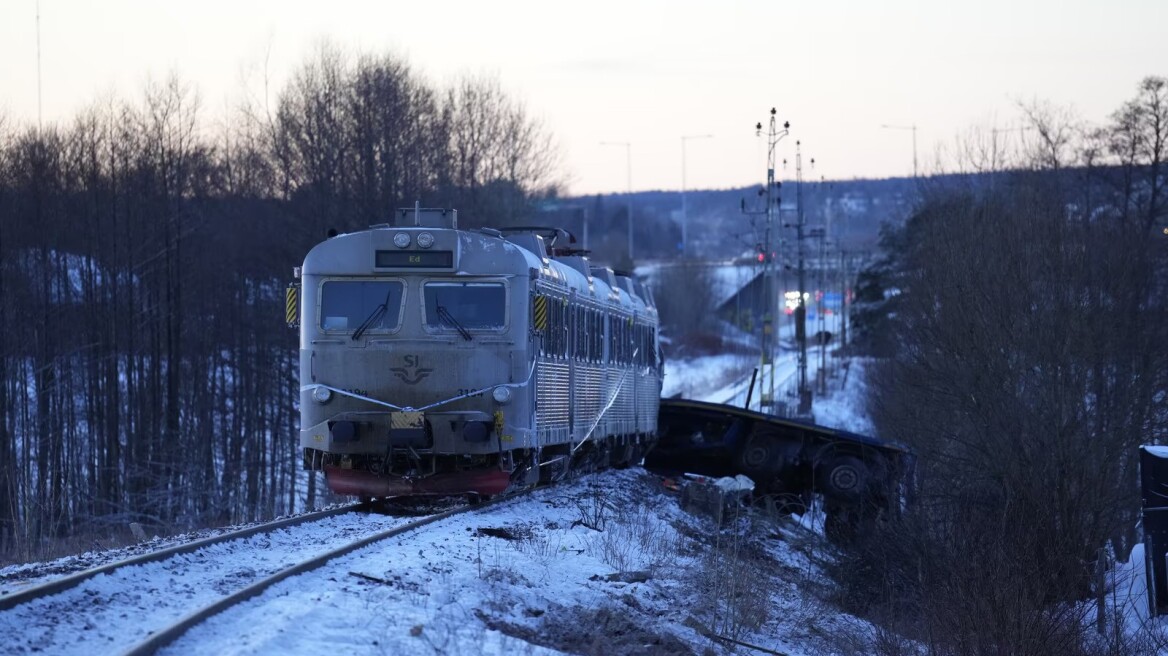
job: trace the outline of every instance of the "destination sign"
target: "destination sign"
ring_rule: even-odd
[[[453,251],[400,251],[378,250],[376,254],[375,267],[380,268],[453,268]]]

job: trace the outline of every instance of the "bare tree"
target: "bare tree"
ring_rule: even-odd
[[[490,220],[520,215],[549,179],[546,133],[494,85],[484,84],[479,102],[451,107],[443,94],[394,57],[360,56],[353,65],[339,49],[325,45],[282,88],[274,113],[250,103],[212,133],[204,131],[196,91],[174,76],[148,87],[138,102],[102,99],[67,126],[17,127],[0,115],[0,452],[0,561],[67,551],[72,536],[106,539],[138,520],[161,532],[271,516],[298,506],[296,337],[283,326],[283,284],[290,270],[330,227],[352,230],[380,220],[395,206],[419,201],[477,211]],[[475,123],[473,131],[452,135],[453,117]],[[477,164],[458,174],[456,151]],[[477,207],[459,206],[472,190]]]
[[[281,93],[276,118],[276,132],[277,160],[281,163],[290,192],[305,210],[300,217],[310,236],[318,239],[328,228],[347,229],[353,220],[345,215],[342,203],[345,173],[344,166],[350,145],[345,116],[345,94],[347,63],[343,54],[335,46],[321,45],[315,56],[295,74],[288,87]]]
[[[898,237],[896,314],[888,319],[896,350],[871,384],[871,407],[881,433],[909,442],[919,454],[919,501],[906,524],[855,547],[850,563],[878,576],[860,597],[882,605],[893,590],[912,607],[900,616],[917,618],[904,625],[942,653],[1084,653],[1082,605],[1060,603],[1081,598],[1090,590],[1090,565],[1107,543],[1121,557],[1133,546],[1137,513],[1136,446],[1168,434],[1163,387],[1168,358],[1164,356],[1167,268],[1149,233],[1164,217],[1158,206],[1162,152],[1157,147],[1164,85],[1145,81],[1136,100],[1124,105],[1105,129],[1087,129],[1065,113],[1042,106],[1027,110],[1034,137],[1027,166],[999,174],[1002,184],[989,193],[975,185],[933,188]]]
[[[524,108],[506,95],[497,79],[466,77],[447,91],[443,110],[449,138],[448,149],[451,165],[448,181],[458,206],[466,209],[478,225],[506,225],[515,223],[529,196],[544,194],[558,184],[553,175],[556,153],[550,137],[539,123],[528,117]]]

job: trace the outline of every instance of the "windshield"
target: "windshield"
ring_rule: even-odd
[[[327,331],[355,332],[366,321],[370,322],[364,330],[382,332],[398,329],[404,284],[398,281],[364,280],[342,281],[325,281],[322,287],[320,309],[320,327]],[[378,309],[383,304],[387,306],[383,312]]]
[[[424,285],[426,327],[450,330],[497,330],[505,327],[506,303],[505,286],[500,282],[477,283],[445,282],[431,282]]]

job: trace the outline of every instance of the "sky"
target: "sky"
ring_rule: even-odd
[[[711,189],[750,186],[766,179],[767,144],[753,129],[775,107],[779,123],[790,121],[790,134],[778,143],[778,179],[794,177],[795,141],[801,141],[805,179],[910,176],[913,171],[913,131],[880,126],[916,126],[916,149],[922,173],[929,172],[972,129],[1009,129],[1020,125],[1019,103],[1039,100],[1070,108],[1084,121],[1102,124],[1147,75],[1168,75],[1168,0],[1117,0],[1106,5],[1085,0],[984,0],[957,4],[948,0],[722,1],[596,0],[580,3],[517,0],[421,2],[333,0],[203,0],[185,3],[157,0],[39,0],[42,120],[64,123],[101,97],[139,98],[147,82],[174,74],[198,88],[207,125],[222,121],[243,98],[273,99],[280,86],[326,40],[354,54],[368,52],[400,56],[434,85],[449,85],[463,75],[492,75],[550,131],[558,146],[561,177],[572,195],[655,189]],[[0,113],[16,124],[35,125],[38,113],[37,0],[0,0]]]

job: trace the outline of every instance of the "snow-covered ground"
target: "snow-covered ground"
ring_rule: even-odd
[[[373,533],[409,522],[409,518],[355,513],[330,517],[308,524],[291,527],[209,546],[189,554],[181,554],[162,562],[137,565],[98,575],[51,598],[30,601],[0,614],[0,634],[5,635],[5,653],[21,654],[47,651],[62,654],[91,654],[96,645],[106,652],[124,652],[152,632],[165,627],[195,609],[205,606],[262,578],[304,560],[305,554],[326,552]],[[46,579],[22,578],[3,587],[11,592]],[[14,576],[29,573],[29,568],[10,568]],[[109,554],[90,557],[103,561]]]
[[[869,625],[830,608],[823,593],[829,589],[817,564],[822,543],[816,517],[778,519],[743,513],[719,529],[710,518],[682,511],[676,494],[649,472],[636,468],[598,473],[507,501],[478,513],[460,515],[334,560],[325,568],[293,578],[193,629],[166,652],[177,654],[361,654],[730,653],[727,644],[706,636],[714,634],[794,655],[845,653],[871,636]],[[405,520],[375,515],[343,515],[310,525],[221,545],[171,560],[98,576],[74,590],[0,613],[0,629],[6,634],[5,653],[119,653],[143,639],[148,632],[296,560]],[[93,560],[127,555],[112,552]],[[67,561],[54,569],[73,569]]]
[[[861,359],[853,359],[840,368],[835,377],[829,377],[828,382],[829,395],[815,398],[813,405],[815,422],[821,425],[842,429],[862,434],[892,440],[894,436],[878,436],[866,410],[866,383],[865,370],[867,363]]]
[[[800,581],[822,581],[811,554],[820,538],[794,521],[775,524],[745,517],[719,532],[710,519],[685,513],[658,478],[640,469],[605,472],[513,500],[482,514],[466,514],[337,560],[329,568],[280,584],[244,606],[195,628],[167,652],[180,654],[267,653],[435,654],[586,653],[590,654],[727,652],[723,644],[701,635],[709,630],[773,650],[794,654],[832,653],[836,635],[865,640],[867,624],[836,612],[824,613],[824,603],[800,587]]]

